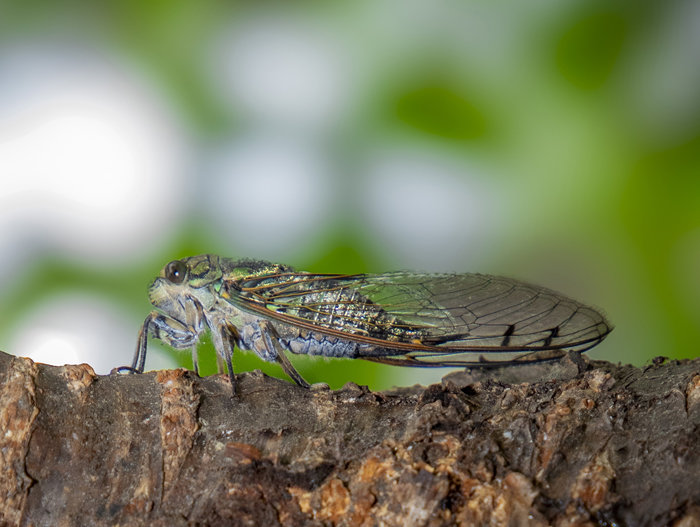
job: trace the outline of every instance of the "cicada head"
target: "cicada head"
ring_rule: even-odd
[[[183,303],[177,301],[186,293],[190,293],[190,297],[199,297],[198,292],[219,281],[223,275],[219,263],[219,258],[215,255],[199,255],[169,262],[162,270],[159,276],[152,283],[149,288],[149,299],[154,306],[182,321],[178,314],[183,308]]]
[[[222,278],[222,271],[219,257],[215,255],[207,254],[184,258],[171,262],[164,268],[161,275],[173,281],[178,280],[187,282],[189,286],[196,288],[200,288],[218,281]],[[180,269],[185,272],[184,278],[177,274]]]

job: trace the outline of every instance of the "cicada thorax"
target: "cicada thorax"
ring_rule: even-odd
[[[286,273],[294,273],[294,268],[290,266],[261,260],[247,259],[242,259],[218,258],[218,264],[223,274],[223,281],[229,284],[230,287],[239,287],[249,279],[253,280],[264,276],[268,276],[272,277]]]

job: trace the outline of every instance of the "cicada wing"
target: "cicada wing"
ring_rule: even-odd
[[[599,343],[612,329],[603,315],[593,309],[553,291],[512,279],[478,274],[446,274],[440,275],[400,272],[370,275],[324,275],[290,272],[272,275],[254,276],[224,284],[239,305],[273,319],[321,333],[364,343],[368,356],[387,356],[391,350],[409,362],[438,363],[457,361],[461,364],[474,361],[475,354],[503,354],[503,361],[518,360],[516,355],[549,350],[585,350]],[[458,354],[471,354],[471,359],[458,358]]]
[[[526,364],[561,359],[570,350],[556,349],[551,349],[532,351],[517,350],[501,351],[497,349],[484,351],[457,351],[452,348],[442,348],[438,351],[431,351],[413,350],[403,354],[380,356],[369,356],[361,357],[367,360],[391,365],[419,367],[475,367],[484,368]]]

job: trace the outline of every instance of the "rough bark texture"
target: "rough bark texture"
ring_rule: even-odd
[[[601,363],[562,364],[448,375],[441,384],[376,393],[350,383],[337,392],[318,385],[309,390],[256,373],[238,375],[238,394],[233,400],[226,377],[199,378],[182,369],[137,375],[96,376],[88,365],[50,367],[0,353],[0,521],[1,525],[401,525],[673,525],[685,527],[700,524],[700,360],[656,364],[645,369]]]

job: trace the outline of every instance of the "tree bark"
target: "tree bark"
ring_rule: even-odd
[[[97,376],[88,365],[49,366],[0,353],[0,525],[294,525],[400,525],[669,525],[700,525],[700,360],[660,362],[646,368],[574,360],[491,371],[459,372],[446,376],[441,384],[375,393],[351,383],[336,392],[317,384],[309,390],[255,372],[237,375],[237,395],[233,398],[226,376],[199,378],[187,370],[159,371],[145,374]]]

